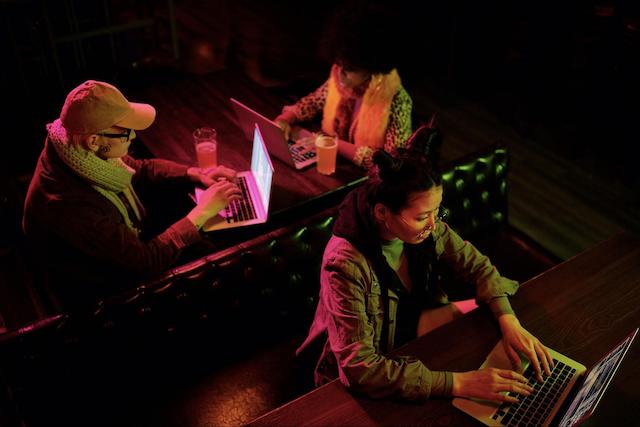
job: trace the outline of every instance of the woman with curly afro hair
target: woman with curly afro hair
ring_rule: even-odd
[[[412,131],[411,117],[412,99],[403,87],[396,68],[400,58],[398,46],[395,42],[397,32],[390,29],[397,21],[392,13],[381,4],[357,1],[349,3],[338,10],[329,21],[321,45],[321,53],[332,65],[328,79],[318,88],[292,105],[287,105],[275,120],[289,139],[292,124],[315,119],[320,113],[322,117],[321,129],[323,133],[338,137],[338,151],[341,156],[369,169],[373,153],[380,148],[392,154],[397,148],[402,147]]]

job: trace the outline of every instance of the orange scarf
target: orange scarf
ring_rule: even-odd
[[[357,147],[364,146],[378,149],[384,147],[386,129],[388,125],[392,100],[401,86],[401,81],[395,68],[389,74],[374,74],[371,78],[369,85],[363,96],[363,100],[357,115],[352,119],[350,135],[354,135],[354,142]],[[335,135],[335,129],[334,125],[337,108],[342,98],[338,84],[338,67],[334,63],[328,83],[328,92],[323,111],[322,129],[326,134]]]

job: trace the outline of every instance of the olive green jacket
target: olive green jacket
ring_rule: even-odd
[[[298,350],[299,356],[317,340],[325,340],[323,350],[315,370],[315,379],[317,386],[338,377],[345,386],[373,397],[396,397],[412,400],[426,399],[431,395],[451,395],[452,373],[431,371],[417,358],[405,356],[386,357],[381,351],[381,340],[384,314],[381,286],[370,262],[347,240],[333,235],[328,243],[324,253],[321,274],[320,299],[308,337]],[[439,223],[433,234],[438,262],[446,262],[463,282],[475,287],[476,301],[488,305],[496,317],[506,313],[513,313],[507,296],[515,294],[519,283],[501,276],[487,257],[483,255],[470,243],[461,239],[446,223]],[[399,296],[389,288],[389,325],[387,349],[394,349],[395,322]],[[446,294],[441,290],[438,302],[445,304],[449,302]],[[433,384],[438,384],[437,389],[432,390]]]

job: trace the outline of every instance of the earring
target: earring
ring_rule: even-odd
[[[383,77],[385,77],[381,74],[377,74],[373,76],[372,80],[374,83],[374,87],[376,92],[379,91],[382,85]]]
[[[111,146],[107,144],[107,145],[100,146],[99,150],[98,150],[101,154],[105,154],[109,152],[111,148]]]

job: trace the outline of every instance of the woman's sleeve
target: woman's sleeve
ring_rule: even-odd
[[[518,282],[501,276],[497,269],[492,264],[488,257],[484,255],[468,241],[464,240],[452,229],[446,223],[441,222],[434,233],[436,244],[436,252],[440,259],[450,265],[456,275],[466,283],[474,284],[476,291],[476,301],[480,304],[488,305],[496,318],[502,314],[514,314],[507,297],[516,294],[518,287]]]
[[[405,89],[401,87],[394,97],[390,109],[389,121],[385,133],[384,150],[395,156],[397,148],[403,147],[410,136],[412,132],[411,116],[412,108],[412,101]],[[356,149],[353,161],[356,165],[361,166],[368,170],[373,166],[373,162],[372,158],[375,151],[371,148],[366,146],[361,146]]]
[[[397,397],[409,400],[419,400],[428,398],[432,393],[432,384],[437,383],[443,390],[433,394],[450,394],[452,379],[451,373],[429,370],[418,358],[405,356],[387,357],[379,353],[376,349],[374,325],[378,316],[367,308],[367,301],[365,281],[370,279],[360,264],[349,260],[349,256],[355,256],[353,252],[343,250],[333,254],[325,261],[321,275],[321,299],[328,312],[328,332],[330,345],[338,363],[340,380],[347,387],[375,398],[388,397]]]
[[[412,99],[402,86],[394,97],[391,106],[389,121],[385,135],[385,151],[395,154],[397,148],[403,147],[410,136],[412,132],[412,123],[411,119],[412,113]]]

